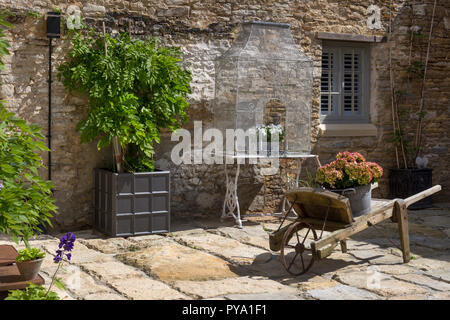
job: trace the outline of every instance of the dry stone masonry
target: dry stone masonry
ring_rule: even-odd
[[[6,69],[1,71],[1,98],[7,102],[8,108],[29,121],[47,128],[48,42],[45,33],[45,13],[57,7],[66,15],[81,16],[86,25],[100,30],[103,21],[110,33],[129,32],[135,37],[158,36],[167,44],[180,46],[185,54],[184,63],[193,73],[190,120],[184,127],[193,130],[193,120],[202,120],[205,128],[212,126],[215,73],[214,60],[225,52],[236,38],[241,23],[252,21],[267,21],[290,24],[295,43],[314,63],[311,119],[313,152],[319,154],[322,163],[331,160],[337,152],[345,150],[358,151],[387,169],[395,166],[388,65],[388,44],[384,42],[370,42],[370,120],[376,127],[376,134],[369,136],[325,136],[321,130],[319,110],[322,40],[317,37],[318,32],[354,34],[381,38],[387,35],[390,1],[280,0],[256,1],[214,0],[146,0],[136,1],[114,0],[0,0],[0,8],[10,13],[9,20],[15,27],[7,32],[12,54],[4,58]],[[93,168],[105,166],[112,161],[109,151],[98,152],[94,143],[81,145],[75,126],[87,113],[87,97],[67,93],[60,82],[54,81],[53,86],[53,147],[52,164],[56,198],[60,213],[56,218],[56,226],[60,228],[78,227],[90,225],[93,208]],[[450,126],[449,84],[450,64],[448,57],[450,26],[449,19],[450,1],[438,1],[426,87],[425,104],[428,114],[424,131],[423,152],[429,159],[429,166],[434,169],[433,183],[442,185],[444,190],[435,197],[439,200],[448,199],[450,166],[448,155],[450,144],[448,130]],[[157,149],[158,166],[172,171],[172,211],[175,216],[202,214],[219,216],[225,191],[223,167],[219,165],[186,165],[174,166],[170,159],[171,149],[175,143],[170,141],[170,135],[166,134]],[[240,188],[240,204],[247,212],[271,212],[279,206],[283,187],[279,182],[282,173],[272,176],[260,176],[258,166],[248,166],[242,169]],[[433,0],[417,1],[395,0],[393,9],[394,31],[394,60],[406,60],[409,50],[409,30],[411,26],[417,27],[427,34],[430,23]],[[70,43],[65,32],[61,39],[54,41],[54,70],[64,59]],[[366,9],[372,5],[378,6],[380,15],[379,25],[367,23],[368,18],[377,13]],[[387,173],[380,183],[376,196],[388,196]],[[412,89],[411,104],[412,111],[418,107],[418,90]],[[321,296],[320,289],[312,295]]]

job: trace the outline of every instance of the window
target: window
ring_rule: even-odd
[[[369,48],[367,44],[325,41],[323,43],[321,85],[321,92],[320,109],[322,122],[327,123],[367,123],[369,120]]]

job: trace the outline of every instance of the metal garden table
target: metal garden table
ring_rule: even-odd
[[[270,155],[258,154],[224,154],[224,168],[226,179],[226,190],[221,219],[222,223],[226,217],[232,217],[235,219],[238,228],[242,228],[242,222],[240,212],[237,188],[240,171],[241,162],[247,159],[262,160],[285,159],[293,159],[297,160],[296,179],[292,181],[288,177],[288,184],[287,189],[298,188],[298,181],[304,162],[308,159],[315,159],[317,165],[321,166],[317,155],[296,153],[292,152],[284,153],[280,152],[279,154]],[[232,160],[232,166],[237,162],[234,177],[230,174],[227,167],[231,164],[226,163]],[[283,200],[282,212],[277,214],[282,216],[285,212],[286,204],[288,201],[285,197]]]

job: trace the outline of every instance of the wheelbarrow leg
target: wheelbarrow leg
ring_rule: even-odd
[[[398,222],[398,226],[400,237],[404,263],[410,262],[410,250],[408,221],[407,210],[406,205],[403,200],[399,199],[394,203],[394,213],[396,216]]]
[[[347,245],[346,240],[341,240],[340,243],[340,245],[342,253],[347,253]]]

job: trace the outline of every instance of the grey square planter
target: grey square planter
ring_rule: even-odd
[[[94,213],[93,224],[96,229],[109,235],[118,237],[159,233],[170,232],[170,171],[161,171],[137,173],[116,173],[102,169],[95,169],[95,188]]]

